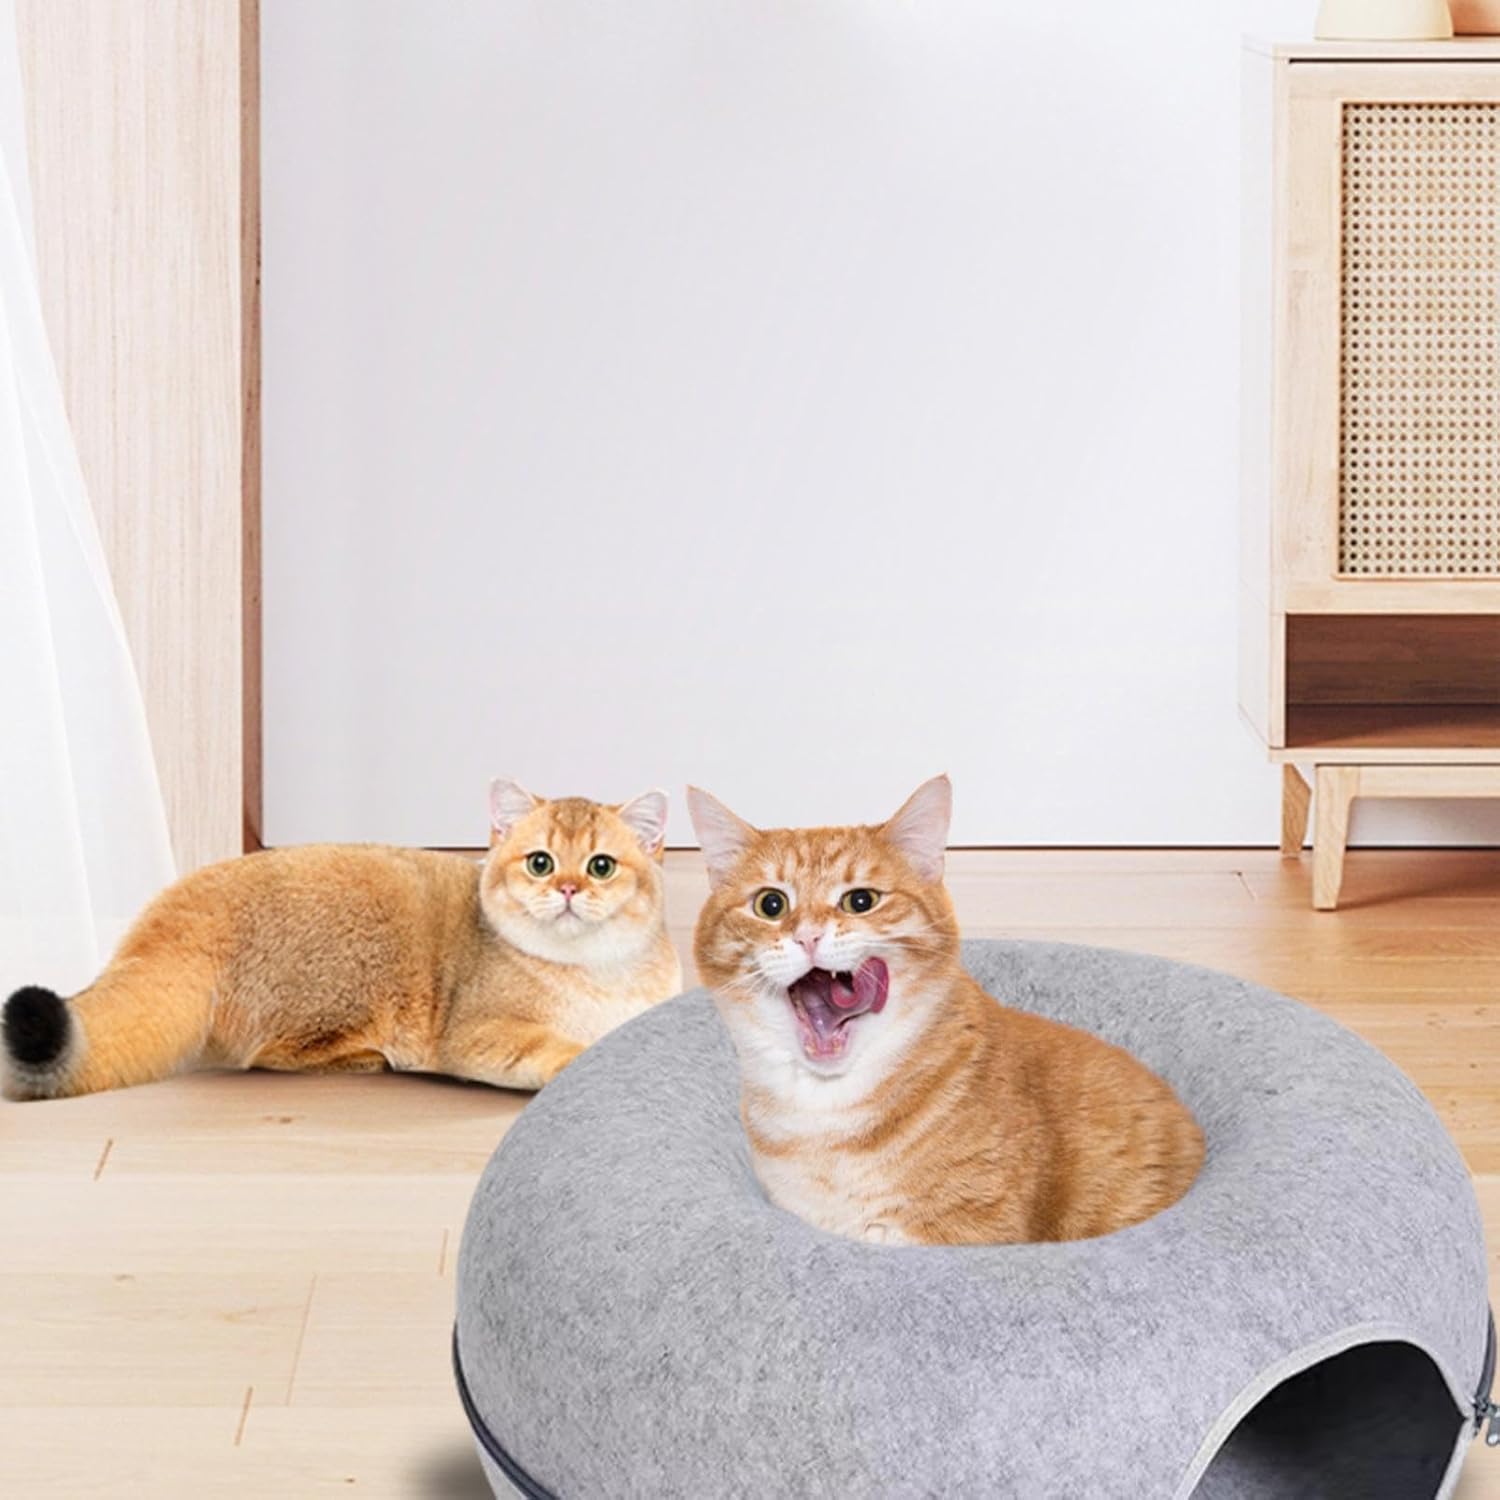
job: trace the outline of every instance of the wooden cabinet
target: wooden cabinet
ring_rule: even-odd
[[[1302,850],[1309,790],[1297,766],[1311,768],[1318,799],[1314,862],[1315,905],[1336,906],[1351,802],[1357,796],[1500,796],[1500,44],[1487,39],[1438,43],[1249,45],[1245,55],[1243,480],[1241,709],[1285,772],[1283,852]]]

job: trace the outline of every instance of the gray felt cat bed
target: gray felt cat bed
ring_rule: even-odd
[[[1450,1494],[1490,1392],[1494,1360],[1481,1223],[1464,1163],[1418,1090],[1377,1052],[1315,1011],[1221,974],[1138,956],[1050,945],[974,943],[965,950],[972,973],[1006,1002],[1083,1027],[1129,1049],[1171,1082],[1206,1131],[1208,1160],[1187,1197],[1149,1222],[1100,1240],[1051,1245],[941,1249],[883,1248],[832,1237],[769,1204],[752,1173],[738,1116],[737,1066],[710,1001],[701,991],[669,1002],[597,1044],[530,1105],[495,1155],[475,1195],[459,1263],[455,1357],[462,1395],[495,1493],[578,1500],[608,1497],[958,1496],[1416,1500]]]

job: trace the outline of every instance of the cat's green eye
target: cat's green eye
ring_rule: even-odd
[[[587,873],[593,878],[600,881],[607,880],[614,874],[617,868],[617,861],[614,857],[603,854],[597,854],[589,860],[587,867]]]
[[[842,911],[852,914],[864,914],[873,909],[878,903],[880,897],[878,892],[865,888],[858,888],[845,892],[838,903]]]
[[[787,899],[783,892],[768,888],[757,893],[752,902],[752,909],[756,915],[766,920],[774,921],[780,919],[785,913],[788,907]]]
[[[535,851],[527,856],[525,863],[529,874],[539,879],[549,876],[555,868],[555,862],[552,856],[544,851]]]

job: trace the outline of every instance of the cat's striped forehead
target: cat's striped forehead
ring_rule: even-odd
[[[580,797],[565,797],[545,802],[518,825],[511,841],[520,851],[542,843],[556,854],[567,852],[581,856],[596,852],[608,852],[620,857],[635,855],[638,851],[636,840],[612,808]]]
[[[742,868],[744,875],[770,883],[785,882],[812,893],[895,874],[893,854],[876,829],[868,827],[772,830],[762,833],[747,851]]]
[[[551,801],[542,810],[551,831],[561,838],[573,840],[594,837],[600,830],[604,810],[596,803],[580,797],[569,797]]]

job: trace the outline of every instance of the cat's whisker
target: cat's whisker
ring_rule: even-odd
[[[757,973],[736,976],[718,984],[717,988],[721,994],[733,995],[742,993],[752,1000],[766,995],[773,997],[785,993],[785,988],[763,975]]]
[[[919,933],[902,933],[886,935],[879,940],[877,948],[884,946],[897,951],[904,950],[915,952],[942,952],[943,936],[938,929],[929,929]]]
[[[732,993],[739,990],[754,992],[757,987],[755,979],[750,976],[736,976],[721,983],[717,988],[722,992]]]

